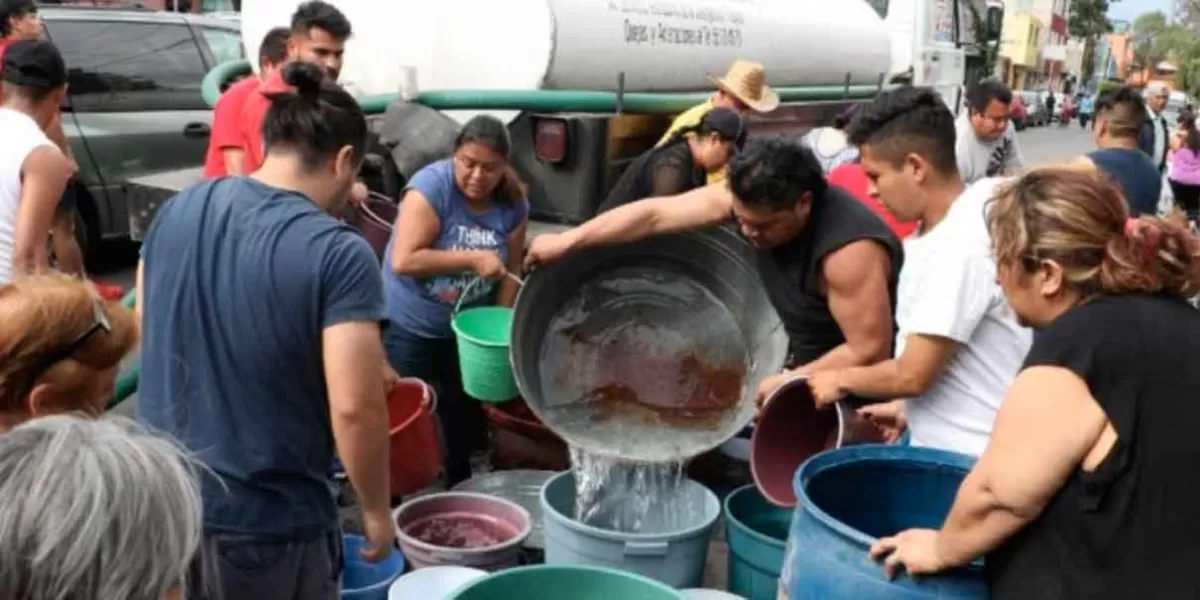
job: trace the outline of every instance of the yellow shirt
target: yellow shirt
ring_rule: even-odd
[[[689,109],[677,116],[655,147],[661,147],[679,130],[699,124],[706,114],[714,108],[711,99]],[[726,180],[726,168],[707,173],[707,183],[711,185]]]

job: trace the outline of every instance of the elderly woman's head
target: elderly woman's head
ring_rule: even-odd
[[[478,115],[464,124],[456,140],[454,154],[454,177],[456,185],[468,200],[475,202],[497,199],[512,203],[520,202],[524,197],[524,189],[509,162],[511,143],[507,129],[502,121],[488,115]]]
[[[190,567],[202,536],[201,499],[195,465],[175,444],[139,429],[133,422],[123,419],[94,420],[62,415],[33,420],[0,436],[0,549],[0,597],[19,599],[128,600],[153,600],[182,597]]]
[[[1046,324],[1071,307],[1100,294],[1165,293],[1188,297],[1200,290],[1196,239],[1178,224],[1155,218],[1130,219],[1123,195],[1104,174],[1093,170],[1068,166],[1035,169],[1000,187],[989,206],[987,219],[998,267],[998,280],[1020,321],[1035,328]]]
[[[0,286],[0,334],[0,430],[7,429],[35,416],[64,412],[81,411],[95,414],[102,411],[106,399],[111,395],[120,361],[136,345],[137,333],[132,313],[118,305],[104,302],[88,284],[59,274],[21,278]]]

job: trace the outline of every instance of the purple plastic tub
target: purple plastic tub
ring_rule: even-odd
[[[529,513],[517,504],[494,496],[465,492],[445,492],[413,499],[399,506],[392,514],[400,549],[414,569],[443,565],[454,565],[492,571],[518,565],[523,543],[532,531],[532,521]]]

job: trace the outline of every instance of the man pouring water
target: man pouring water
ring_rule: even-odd
[[[870,364],[889,356],[892,346],[895,289],[902,260],[902,248],[893,233],[867,207],[840,188],[827,185],[820,166],[810,150],[797,141],[780,138],[752,139],[729,163],[728,184],[714,184],[675,196],[644,199],[614,209],[568,231],[536,237],[524,261],[527,267],[554,262],[570,252],[586,248],[632,242],[655,235],[693,230],[734,222],[746,240],[758,250],[756,266],[761,281],[788,334],[791,370],[766,379],[759,388],[760,400],[767,397],[792,377],[820,370]]]

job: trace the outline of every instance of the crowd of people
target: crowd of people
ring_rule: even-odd
[[[595,218],[568,231],[528,239],[528,188],[510,162],[512,144],[503,121],[479,115],[462,126],[451,156],[424,166],[408,180],[382,264],[361,235],[334,215],[368,193],[358,178],[368,139],[366,116],[337,80],[352,24],[333,6],[317,0],[300,5],[289,25],[269,32],[261,45],[259,73],[230,87],[217,103],[204,180],[162,206],[142,246],[134,312],[108,301],[78,273],[46,274],[53,215],[73,172],[68,150],[53,141],[66,67],[52,44],[33,38],[5,45],[0,122],[0,250],[0,337],[0,544],[23,550],[0,557],[0,596],[18,598],[337,598],[344,559],[330,472],[344,469],[361,507],[366,560],[380,560],[393,550],[386,397],[399,375],[420,377],[438,390],[448,486],[464,480],[487,443],[481,407],[462,390],[450,320],[458,306],[515,303],[518,273],[593,247],[729,223],[757,250],[757,274],[790,339],[787,369],[760,383],[760,403],[793,378],[804,377],[819,408],[846,401],[902,443],[957,452],[977,458],[942,529],[899,531],[870,550],[888,573],[934,574],[984,556],[993,598],[1189,597],[1200,593],[1187,568],[1200,490],[1180,475],[1199,454],[1186,430],[1200,416],[1189,401],[1200,380],[1185,364],[1200,339],[1200,314],[1187,303],[1200,291],[1200,245],[1185,225],[1200,187],[1200,138],[1193,119],[1175,135],[1154,123],[1162,109],[1129,87],[1101,94],[1094,107],[1095,150],[1068,164],[1027,169],[1008,115],[1013,93],[995,80],[970,86],[961,118],[932,90],[910,86],[888,90],[802,139],[748,136],[747,116],[779,105],[760,64],[738,60],[710,100],[681,115],[659,143],[632,162]],[[121,360],[141,341],[141,381],[136,423],[101,417]],[[1183,215],[1155,216],[1165,173]],[[3,32],[20,31],[35,12],[6,8]]]

